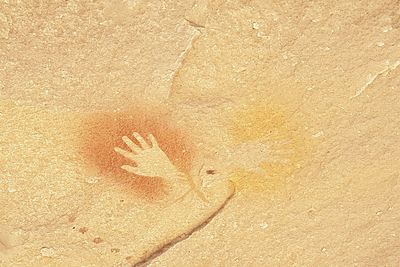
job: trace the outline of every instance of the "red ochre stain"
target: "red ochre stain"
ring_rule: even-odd
[[[120,187],[124,191],[135,196],[148,200],[158,200],[163,198],[168,192],[168,188],[162,177],[145,177],[132,174],[120,168],[123,164],[128,164],[132,165],[133,163],[115,152],[113,147],[118,147],[129,150],[125,143],[122,140],[122,136],[128,136],[135,141],[131,134],[136,131],[143,136],[146,140],[149,133],[153,134],[162,150],[164,151],[175,166],[182,172],[189,173],[192,166],[192,162],[194,154],[193,146],[188,137],[188,133],[179,128],[166,111],[151,107],[143,108],[143,107],[132,111],[110,112],[99,112],[88,114],[82,119],[80,127],[79,150],[89,171],[94,169],[98,175],[107,177],[113,183]]]
[[[104,242],[104,240],[99,237],[97,237],[93,239],[93,242],[97,244]]]
[[[83,227],[79,229],[79,232],[83,234],[87,232],[88,230],[88,228],[87,227]]]

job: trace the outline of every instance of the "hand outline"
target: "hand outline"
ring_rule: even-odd
[[[137,166],[126,165],[122,165],[121,168],[131,173],[142,176],[155,177],[160,177],[167,178],[175,176],[180,173],[177,169],[172,163],[166,154],[162,150],[159,146],[155,138],[152,134],[148,134],[149,144],[138,132],[133,132],[133,136],[137,141],[139,145],[135,144],[131,139],[126,136],[123,136],[122,139],[127,146],[132,150],[128,151],[115,146],[114,151],[128,159],[133,161]]]

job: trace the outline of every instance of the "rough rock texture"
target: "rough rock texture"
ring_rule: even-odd
[[[173,84],[171,100],[187,109],[182,113],[194,111],[201,114],[195,119],[188,118],[206,137],[221,131],[227,135],[208,147],[216,153],[227,146],[233,161],[226,164],[226,154],[216,155],[237,183],[238,193],[218,217],[204,228],[159,257],[149,266],[307,266],[397,266],[400,262],[399,162],[400,157],[398,128],[400,124],[400,31],[399,27],[400,11],[398,1],[373,2],[369,1],[298,1],[294,3],[258,1],[211,1],[207,10],[207,21],[200,37],[188,55]],[[226,137],[231,137],[235,142],[230,146]]]
[[[101,129],[93,120],[93,113],[56,112],[51,110],[43,110],[26,106],[22,107],[2,100],[0,107],[0,133],[1,131],[0,153],[2,161],[1,170],[0,219],[0,266],[128,266],[141,262],[165,246],[178,239],[189,234],[220,210],[233,193],[233,187],[230,182],[210,176],[196,177],[202,179],[202,185],[197,188],[205,195],[199,195],[193,188],[194,179],[178,179],[174,173],[169,172],[164,175],[159,175],[159,170],[155,166],[161,162],[149,161],[155,173],[155,177],[135,176],[119,168],[123,164],[130,164],[112,150],[114,146],[123,147],[121,136],[130,132],[132,127],[140,127],[141,132],[150,129],[145,120],[138,122],[132,115],[129,122],[122,114],[114,113],[102,119]],[[190,174],[180,162],[192,161],[180,149],[190,150],[190,145],[182,147],[162,138],[157,138],[160,145],[177,167],[185,173]],[[140,114],[149,121],[156,120],[158,124],[163,126],[161,116],[146,117],[146,113]],[[163,132],[178,137],[178,133],[164,127]],[[154,129],[153,134],[158,137],[163,137]],[[168,183],[173,180],[173,187]],[[126,132],[120,133],[122,127]],[[94,129],[91,133],[87,128]],[[94,162],[88,160],[94,158]]]
[[[204,227],[151,260],[149,266],[398,266],[400,262],[399,132],[400,118],[400,6],[399,1],[273,1],[253,0],[219,1],[121,1],[60,1],[49,4],[45,1],[0,1],[0,98],[9,98],[18,104],[74,112],[103,110],[116,111],[146,103],[166,106],[178,124],[190,129],[197,152],[194,170],[215,172],[236,182],[236,194],[219,214]],[[2,186],[0,194],[14,194],[6,187],[14,180],[8,179]],[[51,256],[54,252],[47,248],[42,254]],[[68,190],[77,190],[72,184]],[[84,195],[76,201],[84,201]]]
[[[31,103],[36,104],[86,108],[118,108],[129,107],[136,101],[149,100],[159,102],[168,98],[171,77],[198,32],[183,19],[185,10],[190,6],[190,1],[174,2],[124,1],[120,0],[108,1],[44,1],[29,0],[25,1],[0,1],[0,26],[1,62],[2,68],[0,79],[1,96],[8,97],[22,103]]]

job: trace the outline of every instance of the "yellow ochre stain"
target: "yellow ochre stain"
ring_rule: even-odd
[[[235,183],[237,191],[262,192],[268,192],[282,188],[285,186],[287,178],[294,174],[303,167],[311,151],[311,144],[299,122],[294,122],[293,119],[295,111],[285,111],[281,106],[272,104],[270,103],[260,103],[249,105],[235,113],[233,120],[228,128],[229,133],[235,145],[241,145],[255,142],[261,146],[269,148],[265,152],[265,159],[257,163],[256,168],[250,170],[240,167],[233,170],[230,174],[230,179]],[[248,154],[243,156],[251,159],[252,155],[250,150]]]

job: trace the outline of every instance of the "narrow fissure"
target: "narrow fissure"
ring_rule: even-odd
[[[159,249],[141,261],[132,265],[132,267],[147,267],[155,259],[164,253],[172,247],[178,243],[188,238],[194,233],[199,231],[202,229],[216,217],[224,208],[233,196],[235,194],[233,194],[227,198],[221,207],[217,210],[206,220],[198,225],[188,232],[181,235],[171,241],[163,246]]]

